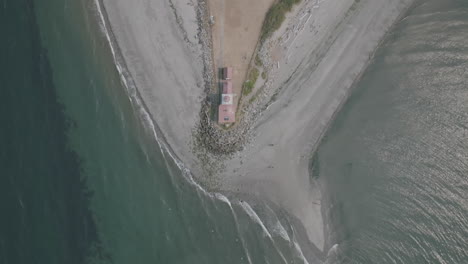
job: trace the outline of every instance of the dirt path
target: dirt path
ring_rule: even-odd
[[[208,0],[210,15],[214,16],[215,23],[212,27],[213,49],[215,69],[225,66],[230,66],[234,67],[233,86],[234,91],[237,95],[235,99],[235,105],[238,102],[241,92],[243,82],[245,79],[249,64],[258,41],[263,21],[266,13],[275,0]]]

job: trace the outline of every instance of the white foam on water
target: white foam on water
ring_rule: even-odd
[[[284,262],[284,263],[288,263],[288,262],[285,258],[282,253],[278,248],[270,233],[260,218],[253,209],[248,203],[244,201],[240,201],[239,204],[249,216],[249,217],[260,225],[264,233],[269,239],[278,253],[281,257]]]
[[[256,213],[248,203],[244,201],[240,201],[239,204],[249,216],[249,217],[260,225],[265,235],[271,239],[272,239],[272,237],[268,230],[265,226],[264,224]]]
[[[285,240],[289,242],[290,242],[290,238],[287,232],[284,227],[278,219],[273,229],[273,232],[277,234]]]
[[[228,204],[232,211],[232,208],[231,203],[227,197],[219,193],[215,193],[214,196],[219,200],[226,203],[227,204]]]
[[[114,63],[118,71],[122,83],[130,99],[131,104],[143,120],[144,125],[149,129],[150,129],[165,159],[167,154],[181,171],[187,180],[200,191],[204,194],[213,198],[213,194],[209,193],[194,180],[190,171],[176,156],[169,147],[159,136],[155,125],[151,117],[151,116],[145,108],[142,100],[138,94],[137,88],[130,74],[126,68],[123,57],[118,53],[115,44],[112,40],[110,27],[107,22],[103,10],[101,0],[94,0],[100,21],[99,26],[108,43],[113,57]]]
[[[284,227],[281,222],[280,222],[278,217],[275,212],[270,206],[266,205],[266,209],[272,214],[270,218],[272,220],[270,223],[275,220],[276,220],[275,224],[271,227],[272,231],[272,232],[274,235],[278,235],[286,241],[290,242],[290,238],[289,235]]]
[[[334,244],[330,249],[327,254],[327,257],[330,257],[331,254],[337,254],[337,252],[339,244]]]
[[[240,241],[247,258],[248,263],[252,264],[251,257],[250,259],[250,254],[245,245],[245,242],[240,233],[239,226],[237,219],[237,216],[235,212],[232,207],[232,205],[228,198],[225,196],[219,193],[215,193],[214,196],[221,201],[226,203],[229,207],[233,216],[234,221],[236,226],[236,230],[239,235]]]
[[[309,264],[309,263],[305,257],[302,251],[302,250],[299,245],[297,241],[294,241],[294,246],[299,255],[299,256],[303,261],[304,264]]]
[[[441,264],[447,264],[447,263],[440,255],[437,251],[433,250],[431,251],[432,255],[434,255]]]
[[[308,260],[305,257],[301,248],[294,235],[293,234],[292,238],[295,250],[297,251],[298,255],[303,261],[303,263],[308,264],[309,264]],[[293,227],[290,228],[293,228],[293,233],[295,232]]]
[[[155,137],[155,138],[161,149],[167,149],[167,147],[160,139],[157,134],[156,129],[150,115],[144,108],[143,103],[139,97],[137,91],[136,87],[132,80],[128,71],[124,70],[126,66],[123,66],[123,60],[117,52],[113,42],[111,38],[110,31],[108,26],[99,0],[94,0],[100,20],[100,26],[101,30],[106,37],[114,60],[115,65],[119,73],[120,79],[128,94],[133,107],[135,108],[144,120],[146,125],[148,125],[151,129]],[[177,160],[175,159],[175,160],[177,164]]]

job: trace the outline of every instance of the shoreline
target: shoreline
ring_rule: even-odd
[[[149,126],[153,132],[154,138],[163,152],[167,152],[181,170],[185,170],[185,167],[178,156],[167,142],[161,129],[155,121],[148,108],[131,75],[124,57],[121,51],[117,40],[111,27],[109,27],[110,22],[109,22],[105,7],[103,3],[104,0],[94,0],[102,24],[99,25],[107,40],[117,69],[124,88],[125,87],[131,103],[134,109],[139,111],[139,119],[146,119],[145,127]]]
[[[353,92],[356,85],[360,80],[362,76],[365,72],[365,70],[361,72],[356,76],[352,84],[348,90],[345,96],[346,99],[341,102],[332,115],[332,116],[325,126],[325,128],[319,136],[319,139],[313,147],[313,151],[310,158],[310,170],[312,175],[313,164],[313,159],[317,150],[318,146],[327,132],[331,125],[335,120],[337,114],[339,113],[349,97]],[[375,49],[369,57],[369,59],[366,64],[364,68],[367,69],[370,64],[372,64],[377,50],[381,48],[382,44],[385,43],[388,36],[388,33],[392,31],[398,22],[403,19],[407,12],[411,9],[417,4],[417,0],[414,3],[408,6],[396,20],[396,22],[392,24],[392,26],[388,28],[383,37],[379,42]]]
[[[305,85],[312,77],[305,79],[308,68],[303,69],[304,59],[289,61],[290,57],[284,58],[280,65],[293,64],[297,66],[288,66],[290,71],[284,66],[273,74],[269,85],[273,86],[261,100],[270,102],[272,96],[278,97],[272,104],[257,102],[247,113],[245,126],[236,131],[223,131],[219,129],[204,131],[198,129],[214,129],[204,111],[206,92],[210,87],[210,73],[214,74],[207,61],[207,51],[203,44],[202,28],[198,28],[191,40],[188,32],[178,28],[173,23],[174,18],[179,27],[183,27],[184,21],[180,22],[178,12],[193,12],[189,10],[178,10],[166,15],[154,7],[151,11],[161,20],[156,24],[149,15],[136,22],[126,20],[126,16],[141,15],[138,4],[128,10],[123,10],[127,4],[123,0],[107,4],[113,7],[113,23],[106,9],[106,0],[94,0],[102,5],[112,34],[118,48],[129,77],[133,81],[134,91],[127,91],[142,109],[145,113],[161,148],[169,153],[181,170],[190,173],[191,180],[204,191],[208,188],[238,196],[254,194],[275,204],[299,220],[307,232],[308,240],[325,253],[330,247],[326,238],[324,223],[320,183],[310,179],[312,151],[318,145],[326,130],[350,92],[349,88],[330,94],[324,94],[323,88],[312,91],[305,89]],[[319,76],[317,68],[337,67],[337,58],[332,49],[344,49],[350,46],[341,47],[338,40],[344,31],[336,33],[335,39],[325,51],[318,49],[324,54],[310,74]],[[197,145],[197,140],[207,141],[231,139],[229,143],[237,149],[228,154],[223,154],[221,158],[202,145]],[[294,125],[289,118],[307,109],[313,111],[315,115]],[[309,107],[308,98],[333,102],[334,109],[330,116],[323,103]],[[166,53],[176,55],[179,61],[169,61],[159,57]],[[199,25],[200,5],[207,5],[201,0],[194,8]],[[309,36],[295,37],[293,43],[306,43]],[[296,14],[290,14],[283,23],[287,26],[294,21]],[[163,40],[161,45],[149,32],[155,30]],[[291,107],[290,101],[300,97],[300,106]],[[349,77],[345,86],[351,87],[360,77],[357,73],[349,86]],[[183,81],[176,76],[166,76],[170,72],[181,72]],[[142,23],[145,19],[156,28],[149,29]],[[360,65],[361,75],[370,60]],[[186,61],[189,66],[180,69],[181,61]],[[339,20],[337,27],[341,25],[341,30],[347,29]],[[157,69],[163,70],[158,77],[151,76],[158,73]],[[313,77],[324,83],[324,77]],[[325,71],[327,77],[332,78],[330,71]],[[338,13],[347,9],[345,3]],[[378,44],[370,49],[375,53]],[[314,54],[308,53],[309,58],[316,58]],[[318,121],[320,128],[312,126]],[[117,68],[122,67],[116,58]],[[171,0],[171,8],[177,8]],[[166,3],[152,3],[157,6]],[[312,2],[305,1],[299,6]],[[203,63],[202,72],[198,67]],[[259,133],[265,137],[258,139]],[[167,7],[158,6],[164,11]],[[177,45],[167,47],[168,43]],[[240,142],[236,136],[242,136]],[[317,45],[324,44],[317,40]],[[173,120],[184,122],[179,124]],[[188,117],[177,111],[185,113]]]

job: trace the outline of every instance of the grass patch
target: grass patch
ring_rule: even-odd
[[[259,93],[260,95],[261,89],[260,89],[249,99],[249,103],[253,103],[258,97]]]
[[[246,95],[250,94],[255,86],[255,84],[258,78],[259,74],[259,70],[255,67],[253,67],[249,72],[248,76],[248,80],[245,81],[243,87],[243,94]]]
[[[217,109],[216,108],[214,104],[212,104],[208,107],[210,107],[210,116],[211,120],[216,120]]]
[[[255,95],[253,96],[249,99],[249,102],[250,104],[254,102],[257,98],[257,96]]]
[[[250,94],[253,89],[254,85],[254,83],[249,80],[248,80],[244,83],[243,92],[243,93],[246,97],[246,95]]]
[[[258,67],[262,67],[263,65],[261,60],[259,56],[257,55],[259,54],[256,54],[255,59],[255,65]]]
[[[281,25],[285,18],[285,14],[291,10],[294,4],[298,3],[302,0],[279,0],[271,6],[266,15],[264,22],[262,26],[260,41],[262,42],[264,41],[273,34],[273,32],[280,28]]]

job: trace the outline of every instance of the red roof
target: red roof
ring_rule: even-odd
[[[227,123],[231,123],[235,122],[235,109],[234,105],[219,105],[218,118],[218,123],[223,124]]]
[[[221,93],[226,94],[231,94],[232,92],[232,82],[229,80],[227,80],[222,82],[223,86],[223,92]]]

